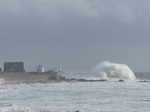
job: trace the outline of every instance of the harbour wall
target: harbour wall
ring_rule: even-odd
[[[58,72],[52,72],[54,73],[40,74],[2,74],[0,75],[0,79],[4,81],[4,83],[8,83],[19,82],[27,82],[30,81],[28,82],[32,81],[30,82],[45,80],[49,79],[60,80],[61,78],[58,74]]]

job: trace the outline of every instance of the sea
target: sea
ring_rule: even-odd
[[[123,82],[116,81],[96,82],[57,82],[35,83],[21,83],[1,84],[0,87],[0,112],[149,112],[150,110],[150,82],[146,81],[141,82],[138,80],[126,80]]]
[[[84,79],[88,80],[90,79],[94,80],[98,79],[99,80],[101,75],[106,76],[101,78],[106,78],[107,81],[89,81],[85,82],[79,81],[57,81],[33,82],[29,82],[9,83],[1,82],[0,87],[0,112],[150,112],[150,82],[148,78],[150,74],[142,73],[132,73],[127,66],[115,64],[111,64],[109,62],[109,66],[97,68],[96,69],[102,68],[98,77],[97,70],[93,69],[89,72],[83,71],[74,70],[66,71],[65,77],[70,79],[73,78]],[[93,70],[97,71],[94,74]],[[115,65],[111,67],[110,65]]]

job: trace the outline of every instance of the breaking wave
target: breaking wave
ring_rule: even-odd
[[[104,61],[106,62],[103,62],[94,67],[91,71],[92,74],[93,72],[93,74],[102,78],[113,78],[128,79],[134,79],[136,78],[133,72],[127,65],[114,63],[110,63],[109,61]]]
[[[82,79],[80,78],[87,79],[92,79],[96,80],[103,79],[110,79],[114,78],[121,79],[134,79],[136,78],[133,72],[127,65],[123,64],[112,63],[108,61],[103,61],[105,62],[102,62],[91,69],[81,69],[83,70],[78,69],[66,71],[65,70],[66,74],[66,78],[73,78]]]

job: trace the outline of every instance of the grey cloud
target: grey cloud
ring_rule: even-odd
[[[98,63],[106,60],[119,63],[124,63],[132,67],[144,66],[150,66],[149,61],[149,52],[147,48],[149,48],[149,25],[150,27],[149,1],[131,0],[122,1],[120,0],[53,0],[0,0],[0,7],[0,48],[2,48],[0,62],[2,63],[5,61],[24,61],[27,66],[34,67],[40,62],[46,67],[53,66],[59,66],[60,64],[63,66],[93,66]],[[146,54],[146,56],[143,56],[145,60],[141,60],[142,54]]]
[[[62,11],[70,12],[76,14],[78,14],[86,16],[90,18],[100,18],[103,16],[109,16],[109,17],[121,20],[126,20],[130,21],[134,20],[135,16],[131,9],[127,6],[122,3],[123,4],[119,3],[110,1],[103,1],[96,0],[92,1],[78,0],[37,0],[21,0],[23,1],[15,0],[10,1],[6,0],[2,0],[1,3],[1,10],[3,14],[1,15],[7,15],[8,19],[2,21],[5,21],[7,24],[9,21],[9,17],[14,17],[14,19],[18,19],[18,16],[20,16],[24,17],[22,22],[26,19],[29,19],[33,17],[34,16],[35,17],[33,21],[31,22],[34,22],[34,20],[44,21],[49,22],[53,20],[60,21],[62,20]]]

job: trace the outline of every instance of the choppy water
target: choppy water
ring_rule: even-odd
[[[104,112],[146,112],[150,111],[150,82],[127,81],[123,82],[117,82],[111,81],[109,82],[81,82],[69,83],[65,82],[57,83],[31,83],[27,84],[23,83],[17,84],[1,84],[0,87],[0,112],[37,112],[58,111],[72,112],[76,111],[91,112],[99,111]]]

